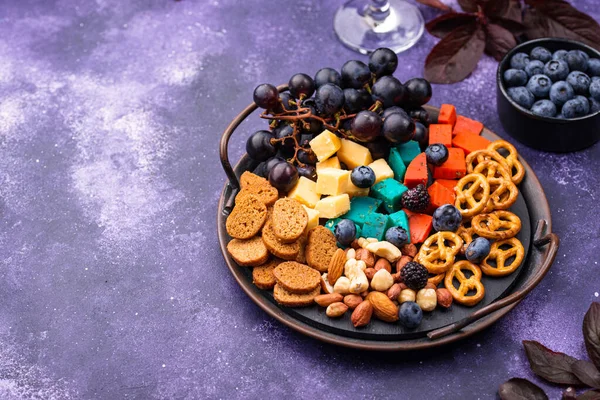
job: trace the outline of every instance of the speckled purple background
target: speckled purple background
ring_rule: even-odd
[[[535,379],[529,371],[520,341],[538,339],[553,349],[584,356],[580,330],[582,315],[600,291],[598,200],[600,146],[569,155],[545,154],[516,145],[543,182],[562,244],[553,270],[534,292],[508,316],[492,328],[457,345],[423,354],[374,354],[333,347],[302,336],[270,318],[246,297],[227,269],[216,238],[215,215],[225,177],[218,160],[217,142],[228,121],[250,102],[253,87],[260,82],[284,83],[295,72],[313,73],[322,66],[340,67],[348,58],[363,58],[342,47],[332,34],[332,14],[341,1],[187,0],[120,0],[44,1],[18,0],[0,6],[0,399],[139,398],[359,398],[462,399],[494,398],[498,385],[513,376]],[[453,102],[461,113],[478,119],[505,137],[495,112],[494,75],[497,63],[486,56],[470,79],[453,86],[436,86],[432,103]],[[400,80],[421,75],[424,58],[436,40],[426,34],[416,47],[401,55]],[[240,158],[247,133],[266,124],[253,117],[230,146],[233,160]],[[600,14],[594,0],[579,0],[574,5],[598,19]],[[436,12],[421,6],[427,20]],[[544,385],[556,399],[559,391]]]

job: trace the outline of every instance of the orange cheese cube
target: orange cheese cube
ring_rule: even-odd
[[[456,111],[455,106],[448,104],[442,104],[439,114],[438,119],[438,124],[450,124],[453,128],[457,120]]]
[[[459,133],[452,139],[452,143],[454,147],[460,148],[464,150],[465,155],[467,155],[471,152],[482,149],[486,149],[491,142],[491,141],[481,136],[468,133]]]
[[[448,148],[449,156],[447,161],[440,166],[435,168],[434,173],[434,179],[459,179],[466,175],[466,167],[465,156],[464,151],[460,148]]]
[[[430,207],[433,211],[437,208],[445,204],[455,204],[455,195],[454,190],[447,187],[435,181],[431,186],[427,189],[430,197]]]
[[[441,185],[442,185],[447,188],[454,193],[454,187],[455,189],[457,182],[458,184],[458,180],[442,179],[438,179],[434,182],[436,182]]]
[[[467,133],[476,135],[480,135],[483,129],[483,125],[481,122],[464,117],[459,115],[456,120],[456,123],[453,130],[453,135],[455,135],[463,133]]]
[[[425,153],[421,153],[413,159],[407,168],[404,179],[404,185],[409,188],[413,188],[420,184],[427,185],[428,179],[428,174],[427,163]]]
[[[408,210],[404,209],[404,210],[408,217],[410,235],[411,239],[411,243],[415,244],[418,243],[423,243],[429,236],[431,232],[432,228],[432,216],[425,214],[413,213]]]
[[[431,124],[429,127],[429,145],[439,143],[444,144],[447,148],[452,147],[452,126],[448,124]]]

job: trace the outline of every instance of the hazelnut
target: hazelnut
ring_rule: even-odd
[[[407,289],[408,288],[406,284],[402,282],[399,283],[401,290]]]
[[[412,261],[412,257],[403,255],[396,263],[396,272],[399,273],[404,266],[409,262]]]
[[[366,275],[368,280],[370,281],[374,278],[373,277],[377,271],[373,268],[367,268],[365,271],[365,275]]]
[[[398,298],[398,302],[403,303],[409,301],[413,301],[413,303],[416,299],[416,293],[414,290],[410,289],[402,289]]]
[[[406,255],[412,257],[410,258],[414,258],[417,254],[418,253],[417,248],[414,244],[410,243],[411,244],[406,244],[402,246],[401,251],[403,255]]]
[[[390,300],[396,301],[401,291],[400,286],[398,283],[395,283],[388,289],[387,294],[388,298],[390,298]]]
[[[356,257],[356,253],[355,249],[351,248],[347,248],[349,249],[346,249],[346,260],[354,259]]]
[[[359,249],[362,247],[359,244],[357,239],[355,239],[350,245],[351,248],[357,250],[355,249]]]
[[[380,269],[380,270],[376,272],[371,281],[371,288],[376,291],[387,291],[394,283],[393,277],[391,275],[388,271],[384,269]]]
[[[427,282],[426,287],[425,285],[425,289],[431,289],[436,290],[437,288],[437,286],[430,282]]]
[[[451,294],[447,289],[443,288],[436,290],[437,300],[437,302],[440,306],[444,308],[448,308],[452,305],[453,299],[452,295]]]
[[[391,273],[391,265],[389,261],[384,258],[381,258],[377,260],[374,266],[374,269],[377,271],[383,268],[384,269]]]
[[[366,264],[367,268],[373,268],[375,264],[375,258],[374,254],[367,250],[362,248],[357,250],[356,251],[356,260],[360,260],[364,262]]]
[[[329,305],[326,310],[326,315],[331,318],[336,318],[340,317],[348,310],[348,306],[345,304],[340,302],[336,302]]]
[[[344,276],[343,276],[339,278],[338,279],[333,287],[334,293],[339,293],[343,295],[347,294],[349,293],[350,283],[350,279]]]
[[[427,289],[425,288],[418,291],[416,297],[416,303],[420,306],[422,310],[426,312],[433,311],[437,305],[437,297],[435,289]]]

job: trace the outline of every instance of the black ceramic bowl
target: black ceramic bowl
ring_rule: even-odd
[[[539,116],[520,106],[509,97],[503,82],[503,73],[510,68],[510,59],[515,53],[522,52],[529,54],[532,49],[538,46],[542,46],[553,52],[560,49],[571,50],[579,49],[587,53],[592,58],[600,58],[600,52],[582,43],[566,39],[550,38],[543,38],[530,41],[520,44],[507,53],[499,64],[497,72],[497,108],[500,120],[506,132],[527,146],[545,151],[558,152],[568,152],[580,150],[588,147],[600,140],[600,111],[583,117],[568,119],[551,118]]]

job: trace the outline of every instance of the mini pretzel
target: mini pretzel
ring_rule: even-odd
[[[495,151],[502,156],[498,151],[498,149],[503,149],[507,151],[509,155],[505,159],[509,167],[509,171],[512,177],[512,182],[516,185],[520,183],[523,179],[525,174],[525,170],[523,166],[518,159],[518,154],[516,148],[511,144],[503,140],[498,140],[493,142],[489,145],[487,149]]]
[[[416,257],[422,265],[424,265],[431,274],[440,274],[444,273],[450,268],[454,261],[455,256],[459,251],[463,244],[462,240],[459,236],[452,232],[446,231],[442,231],[428,237],[422,245]],[[450,243],[447,246],[446,242]]]
[[[444,281],[446,289],[449,291],[456,302],[468,306],[473,306],[480,302],[485,295],[485,288],[481,281],[482,273],[480,268],[466,260],[462,260],[455,263],[446,274]],[[473,275],[467,278],[463,272],[463,270],[469,270]],[[458,290],[454,285],[454,279],[458,280],[459,284]],[[475,294],[467,295],[470,290],[475,290]]]
[[[519,192],[515,184],[512,182],[510,173],[497,162],[490,160],[484,160],[475,167],[474,172],[480,173],[486,176],[487,180],[490,185],[490,199],[483,212],[490,212],[494,210],[504,210],[510,208],[517,200]]]
[[[481,150],[477,150],[472,152],[467,155],[465,160],[466,162],[467,172],[470,173],[474,172],[476,165],[486,160],[492,160],[500,164],[505,170],[510,172],[511,170],[505,158],[499,153],[494,150],[483,149]]]
[[[520,265],[524,257],[524,248],[521,242],[515,238],[511,238],[496,242],[491,245],[490,253],[481,265],[482,272],[487,275],[492,276],[505,276],[514,272]],[[489,264],[489,260],[494,260],[496,264],[495,267]],[[511,257],[515,258],[507,266],[507,262]],[[509,246],[509,249],[502,249],[503,246]]]
[[[444,273],[440,273],[442,274],[436,274],[428,278],[428,283],[431,283],[437,287],[444,279],[444,278],[446,274]]]
[[[511,238],[517,235],[521,228],[521,221],[518,216],[508,211],[499,210],[491,213],[478,215],[473,218],[472,223],[472,228],[477,235],[490,239],[498,239],[498,240]]]
[[[470,173],[459,180],[455,188],[456,197],[455,204],[456,208],[460,211],[461,215],[465,218],[471,217],[483,211],[489,201],[490,195],[490,187],[485,176],[479,173]]]
[[[469,224],[469,226],[465,226],[465,223],[462,224],[455,233],[463,240],[463,245],[460,250],[460,254],[465,254],[466,250],[469,245],[477,235]]]

